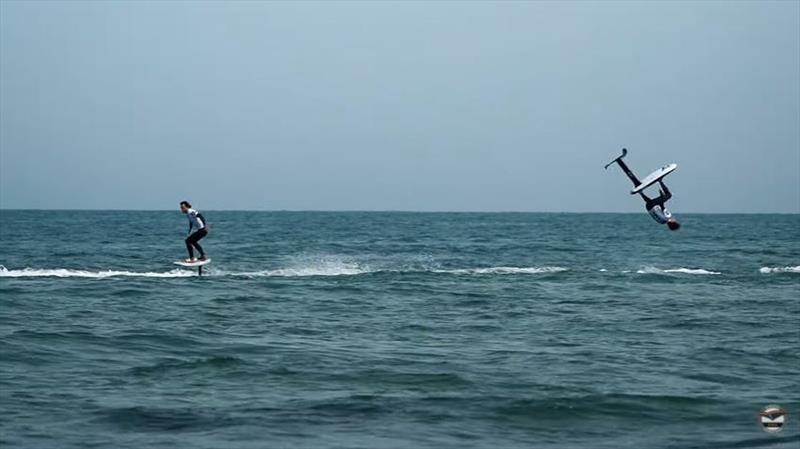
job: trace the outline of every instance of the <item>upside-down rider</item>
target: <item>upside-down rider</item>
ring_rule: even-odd
[[[657,181],[660,185],[659,196],[655,198],[649,198],[642,190],[639,194],[645,202],[646,209],[652,218],[657,222],[661,224],[666,224],[669,229],[674,231],[679,229],[681,225],[673,216],[670,211],[666,208],[665,203],[672,198],[672,194],[662,180]],[[627,150],[623,149],[623,155],[613,161],[617,163],[633,183],[635,188],[642,183],[624,162],[622,158],[627,154]]]
[[[645,202],[645,206],[648,212],[654,220],[661,224],[666,224],[670,230],[676,230],[680,228],[680,224],[673,216],[669,210],[665,207],[665,203],[673,196],[662,180],[659,180],[660,189],[659,190],[659,197],[651,199],[642,192],[639,193]]]

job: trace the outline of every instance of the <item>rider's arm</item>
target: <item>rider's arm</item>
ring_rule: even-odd
[[[659,181],[662,191],[662,199],[665,201],[669,200],[672,196],[671,192],[669,190],[665,184],[664,185],[663,181]]]

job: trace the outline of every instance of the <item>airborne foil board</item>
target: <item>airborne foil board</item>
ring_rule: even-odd
[[[640,184],[635,187],[631,190],[631,194],[637,194],[652,185],[659,181],[666,176],[671,173],[677,168],[677,164],[673,163],[656,170],[641,180]]]

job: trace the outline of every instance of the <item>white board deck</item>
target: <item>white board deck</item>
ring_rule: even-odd
[[[641,183],[633,189],[631,190],[631,194],[637,194],[658,181],[672,172],[677,168],[677,164],[673,163],[656,170],[641,180]]]
[[[203,266],[211,262],[211,258],[204,260],[200,261],[200,260],[191,263],[182,261],[177,261],[173,263],[177,265],[185,267],[196,267]]]

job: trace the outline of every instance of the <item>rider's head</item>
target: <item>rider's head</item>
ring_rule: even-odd
[[[187,201],[182,201],[181,200],[180,205],[181,212],[186,213],[187,213],[190,208],[191,208],[191,204]]]
[[[675,219],[671,218],[667,221],[667,225],[669,229],[674,231],[678,230],[681,226],[679,222]]]

